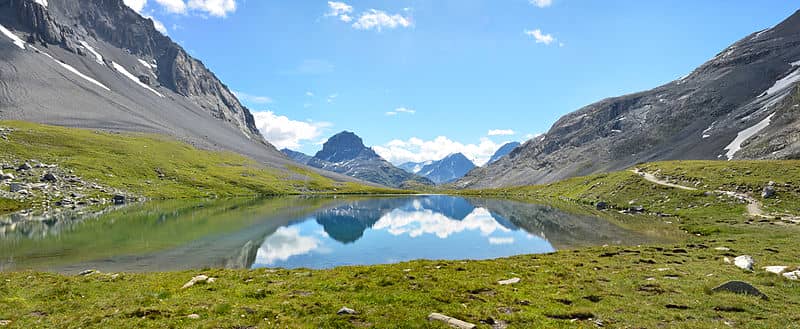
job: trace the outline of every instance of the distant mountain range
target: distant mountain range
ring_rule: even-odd
[[[521,143],[517,142],[509,142],[500,147],[494,154],[490,159],[487,164],[490,164],[495,162],[499,160],[503,157],[511,153],[513,150],[521,145]]]
[[[800,27],[800,11],[774,27],[754,33],[735,43],[686,76],[651,90],[603,100],[566,115],[557,121],[545,135],[526,142],[509,155],[487,166],[476,169],[453,185],[460,188],[485,188],[548,183],[565,178],[624,169],[641,162],[690,159],[704,160],[775,159],[800,159]]]
[[[448,156],[443,159],[436,161],[434,161],[422,167],[417,174],[430,180],[437,184],[449,183],[462,177],[477,166],[461,153],[456,153]]]
[[[430,164],[434,161],[427,161],[423,162],[407,162],[402,164],[397,167],[401,169],[402,169],[408,172],[416,174],[417,173],[425,166]]]
[[[282,152],[297,162],[321,169],[354,177],[366,181],[397,188],[403,187],[409,184],[433,185],[432,181],[396,167],[382,158],[370,148],[365,146],[362,139],[352,132],[345,131],[331,137],[323,144],[323,148],[316,155],[312,157],[303,153],[285,149]]]

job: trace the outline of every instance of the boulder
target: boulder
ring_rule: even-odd
[[[762,268],[767,272],[776,274],[780,274],[784,272],[788,267],[789,266],[767,266]]]
[[[471,323],[466,322],[452,317],[437,313],[431,313],[428,317],[428,321],[439,321],[444,323],[454,328],[465,329],[471,329],[476,328],[476,325]]]
[[[596,206],[596,209],[600,210],[604,210],[608,209],[608,205],[607,202],[601,201],[599,202],[597,202],[595,206]]]
[[[765,186],[762,192],[762,198],[766,199],[773,198],[775,197],[776,193],[776,191],[774,187],[772,186]]]
[[[113,196],[112,200],[115,205],[119,205],[127,203],[126,202],[126,198],[124,195],[120,195],[118,194]]]
[[[742,281],[730,281],[712,289],[713,292],[729,292],[739,294],[749,295],[762,298],[763,299],[768,299],[768,296],[767,296],[759,290],[750,284]]]
[[[51,173],[46,173],[41,179],[41,181],[46,182],[56,182],[59,180],[57,176],[55,174]]]
[[[509,285],[518,283],[522,280],[519,278],[512,278],[510,279],[498,281],[498,284],[501,285]]]
[[[10,183],[10,192],[14,193],[18,193],[21,191],[25,190],[26,186],[25,184],[21,183]]]
[[[793,271],[784,273],[781,275],[787,279],[797,281],[795,280],[800,280],[800,269]]]
[[[32,166],[28,163],[27,162],[22,164],[16,169],[19,171],[23,171],[32,169]]]
[[[753,267],[755,263],[755,262],[752,256],[746,255],[741,255],[743,256],[739,256],[734,259],[734,265],[738,267],[746,270],[753,271]]]
[[[337,311],[337,315],[353,315],[358,314],[358,312],[350,308],[346,307],[343,307]]]

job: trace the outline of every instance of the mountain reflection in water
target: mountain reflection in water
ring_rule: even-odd
[[[314,268],[389,263],[418,259],[487,259],[521,254],[546,253],[559,249],[608,244],[637,244],[652,241],[652,237],[627,230],[599,218],[568,213],[552,207],[509,201],[432,195],[417,196],[350,199],[292,197],[257,200],[229,200],[150,202],[99,215],[67,220],[16,223],[0,226],[0,270],[18,270],[29,269],[73,273],[89,268],[105,271],[145,272],[207,268],[298,267]]]

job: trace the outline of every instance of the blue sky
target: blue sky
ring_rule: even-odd
[[[715,1],[463,0],[352,0],[339,1],[217,0],[124,0],[134,8],[162,23],[168,35],[211,68],[256,114],[265,136],[279,147],[290,147],[313,155],[328,136],[343,130],[354,131],[391,162],[433,160],[459,150],[480,163],[505,141],[521,141],[547,130],[560,116],[601,99],[655,87],[686,74],[735,41],[751,33],[775,25],[798,9],[792,1]]]

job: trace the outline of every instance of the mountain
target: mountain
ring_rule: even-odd
[[[434,161],[427,161],[423,162],[407,162],[402,164],[398,166],[397,167],[411,173],[417,174],[422,168],[423,167],[432,163]]]
[[[800,10],[775,27],[754,33],[730,46],[685,77],[648,91],[603,100],[560,118],[545,135],[527,142],[493,164],[474,170],[453,186],[464,188],[482,188],[546,183],[569,177],[623,169],[641,162],[690,159],[800,159],[800,90],[797,85],[800,80]]]
[[[490,164],[496,162],[496,161],[512,152],[513,150],[521,145],[519,142],[509,142],[500,147],[491,157],[487,164]]]
[[[417,174],[430,180],[437,184],[449,183],[462,177],[471,170],[476,167],[473,162],[468,159],[461,153],[454,153],[440,160],[431,162],[431,163],[421,168]]]
[[[301,164],[307,164],[311,159],[313,157],[304,153],[291,150],[287,148],[285,148],[280,151],[294,161]]]
[[[353,133],[345,131],[331,137],[323,144],[323,148],[312,158],[308,161],[308,165],[314,167],[346,175],[370,182],[392,187],[402,187],[411,182],[428,185],[433,184],[429,180],[405,171],[396,167],[382,158],[370,148],[365,146],[362,139]]]
[[[106,130],[165,134],[203,149],[230,151],[245,155],[273,167],[283,168],[292,162],[265,140],[257,129],[253,114],[241,104],[232,91],[209,69],[199,60],[189,55],[183,48],[155,29],[153,21],[142,16],[125,5],[122,0],[2,0],[0,4],[0,108],[0,120],[22,120],[64,126]],[[324,174],[342,180],[353,180],[339,175]]]

